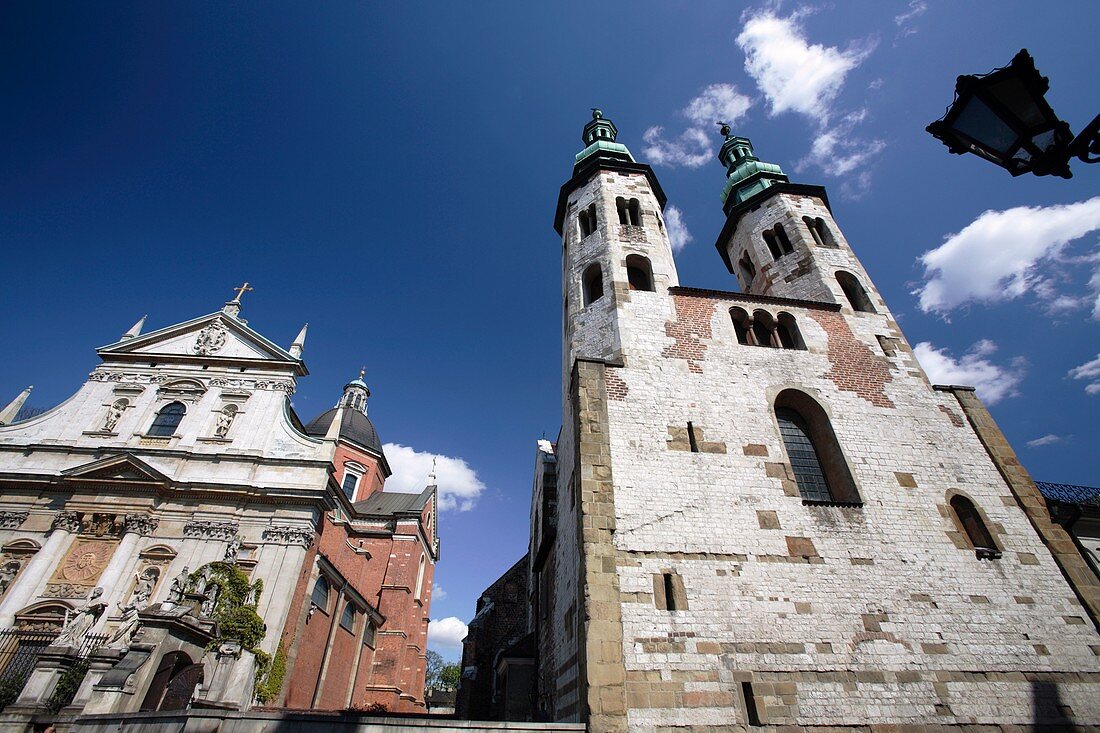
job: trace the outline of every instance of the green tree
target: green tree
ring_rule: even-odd
[[[441,687],[441,675],[444,669],[445,664],[441,655],[436,652],[428,650],[426,658],[425,690]]]
[[[457,689],[461,678],[461,669],[459,665],[453,663],[445,665],[440,674],[440,687],[445,690],[452,691]]]

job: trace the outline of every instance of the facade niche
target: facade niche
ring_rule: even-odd
[[[831,503],[860,504],[861,500],[847,462],[824,409],[808,395],[797,390],[789,389],[778,394],[774,403],[776,419],[798,489],[805,503]]]
[[[950,506],[958,524],[962,527],[971,546],[979,559],[995,559],[1001,557],[1001,553],[975,505],[965,496],[957,494],[950,499]]]
[[[823,219],[820,216],[815,218],[804,215],[803,220],[811,234],[816,245],[823,247],[837,248],[838,246],[831,232]]]
[[[793,246],[788,237],[782,224],[777,223],[774,227],[763,232],[762,236],[774,260],[778,260],[782,255],[793,253]]]
[[[584,295],[584,305],[587,306],[603,296],[603,280],[602,269],[599,263],[591,263],[585,270],[582,279],[582,283]]]
[[[640,203],[638,199],[634,198],[629,199],[629,201],[622,197],[617,197],[616,202],[616,207],[620,225],[627,226],[641,226],[641,216]]]
[[[578,220],[581,240],[596,232],[597,225],[596,207],[593,203],[579,213]]]
[[[756,275],[756,267],[748,252],[746,250],[738,261],[738,265],[745,279],[745,287],[750,287]]]
[[[153,437],[172,437],[180,424],[186,412],[186,408],[182,402],[175,401],[164,406],[157,414],[146,435]]]
[[[627,277],[630,290],[654,291],[651,263],[645,256],[634,254],[626,257],[626,263]]]
[[[876,312],[865,290],[858,280],[850,273],[843,271],[836,271],[836,278],[853,310],[860,312],[876,313]]]

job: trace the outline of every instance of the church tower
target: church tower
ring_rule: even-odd
[[[662,216],[665,197],[652,170],[616,141],[617,128],[596,109],[558,203],[555,226],[563,241],[563,422],[556,447],[555,519],[540,536],[528,583],[537,590],[538,707],[551,720],[585,721],[592,732],[771,726],[1018,726],[1100,721],[1100,587],[1062,528],[1051,523],[1039,492],[972,388],[930,385],[893,317],[833,217],[824,187],[791,182],[779,166],[758,159],[749,140],[724,128],[719,158],[726,170],[723,205],[727,219],[715,246],[741,289],[721,291],[680,286]]]

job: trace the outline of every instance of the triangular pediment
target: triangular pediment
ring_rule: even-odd
[[[222,312],[218,312],[121,341],[98,349],[98,353],[103,357],[160,357],[204,361],[256,362],[263,361],[301,364],[299,360],[239,320]]]
[[[62,478],[69,480],[152,483],[165,484],[169,481],[166,476],[131,454],[122,454],[102,459],[62,471]]]

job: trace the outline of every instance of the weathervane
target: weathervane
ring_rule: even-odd
[[[729,124],[719,120],[716,124],[720,126],[720,132],[727,140],[731,135],[731,128]]]

